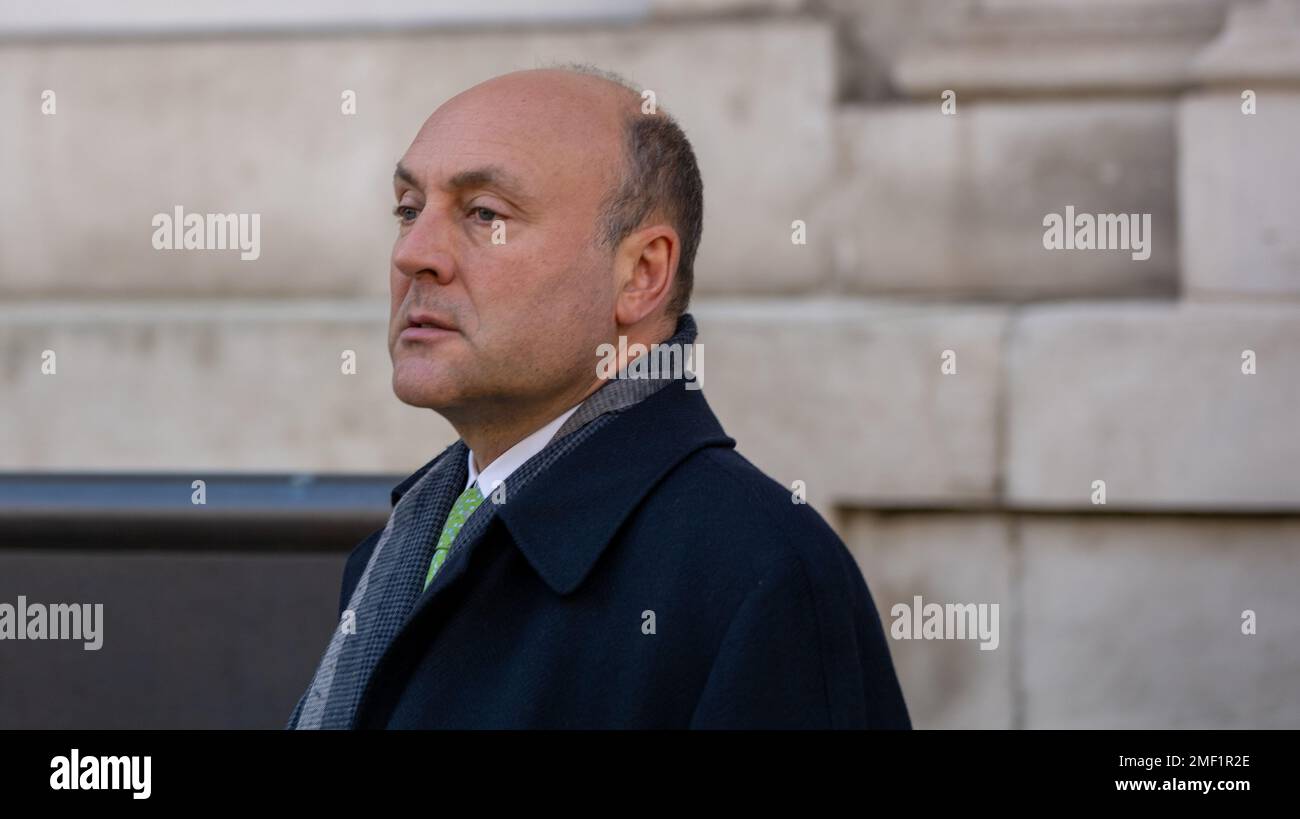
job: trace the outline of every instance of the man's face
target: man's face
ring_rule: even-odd
[[[617,180],[622,161],[620,114],[616,98],[590,78],[553,71],[530,71],[498,77],[449,100],[428,119],[401,160],[394,182],[398,228],[390,265],[391,309],[389,340],[395,394],[408,404],[435,409],[452,419],[470,413],[506,412],[529,403],[540,404],[572,391],[576,401],[595,377],[595,348],[614,334],[614,281],[609,250],[597,246],[594,234],[602,200]]]

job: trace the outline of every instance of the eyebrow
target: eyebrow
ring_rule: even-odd
[[[394,179],[403,181],[413,188],[418,190],[422,190],[423,186],[416,178],[412,172],[408,169],[399,161],[396,166],[394,174]]]
[[[449,192],[481,188],[495,188],[510,196],[525,199],[531,198],[524,193],[524,186],[518,178],[498,165],[485,165],[461,171],[453,175],[443,187]],[[423,191],[423,186],[413,173],[399,161],[395,169],[394,178],[402,180],[416,190]]]

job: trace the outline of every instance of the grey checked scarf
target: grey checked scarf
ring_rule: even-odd
[[[344,729],[354,727],[357,709],[373,671],[393,638],[398,634],[421,595],[424,578],[445,517],[467,481],[467,446],[461,439],[444,451],[425,473],[397,502],[345,609],[353,613],[354,633],[337,626],[308,688],[298,702],[287,726],[292,729]],[[578,407],[547,445],[508,477],[508,491],[513,494],[541,474],[554,462],[576,448],[622,412],[672,381],[671,374],[660,371],[660,378],[610,379]],[[463,559],[494,516],[496,503],[483,503],[473,512],[457,536],[447,560]],[[694,343],[697,328],[690,314],[681,315],[673,336],[661,344],[685,346]]]

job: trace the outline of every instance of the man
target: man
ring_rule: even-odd
[[[390,347],[396,396],[448,418],[461,439],[393,490],[390,521],[353,550],[345,568],[338,627],[289,724],[298,728],[688,728],[907,728],[909,719],[874,604],[852,557],[821,517],[738,455],[699,391],[698,374],[650,371],[630,352],[617,361],[618,378],[599,370],[600,352],[660,344],[686,352],[696,337],[687,306],[702,223],[702,183],[689,141],[666,113],[642,113],[640,94],[610,75],[579,68],[524,71],[498,77],[460,94],[433,112],[399,163],[394,178],[398,232],[392,254]]]

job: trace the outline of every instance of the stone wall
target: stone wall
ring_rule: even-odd
[[[200,470],[409,472],[454,437],[446,423],[392,398],[384,339],[390,169],[423,118],[452,93],[502,71],[577,59],[619,71],[653,90],[694,140],[706,183],[706,222],[694,308],[707,354],[706,394],[744,453],[785,485],[800,480],[858,557],[888,628],[895,603],[999,603],[1001,636],[996,650],[959,640],[892,641],[915,724],[926,727],[1300,727],[1300,309],[1300,2],[1203,0],[951,0],[655,0],[641,21],[207,36],[9,37],[0,43],[0,350],[0,470]],[[180,203],[188,210],[262,213],[262,257],[154,252],[149,218]],[[1080,213],[1149,214],[1151,253],[1045,249],[1043,217],[1070,206]],[[41,375],[40,353],[58,351],[59,377]],[[357,115],[340,115],[342,90],[357,91]],[[357,351],[357,375],[340,374],[341,351]],[[57,91],[57,115],[41,115],[42,90]],[[791,243],[792,221],[806,222],[807,244]],[[1242,611],[1256,613],[1257,634],[1242,634]]]

